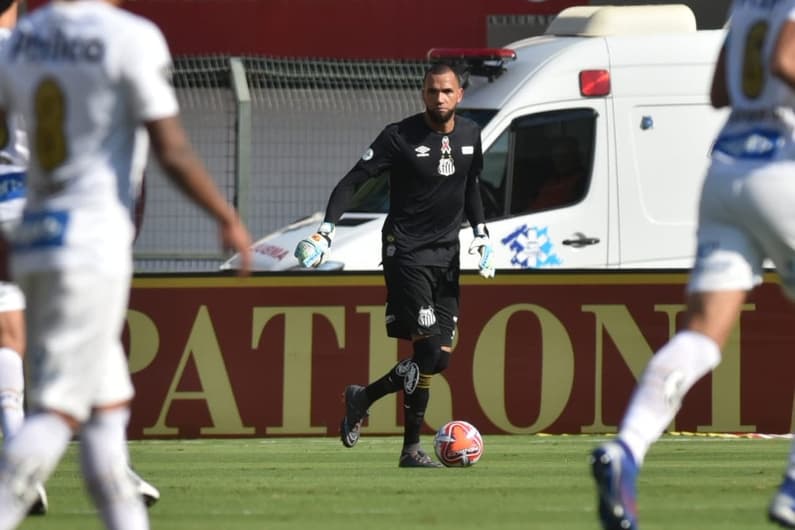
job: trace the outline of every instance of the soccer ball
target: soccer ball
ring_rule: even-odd
[[[483,454],[484,446],[482,438],[476,427],[465,421],[449,421],[439,429],[434,438],[434,449],[437,457],[446,467],[467,467],[475,464]]]

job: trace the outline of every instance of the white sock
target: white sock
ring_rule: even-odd
[[[55,468],[71,440],[72,432],[68,424],[55,414],[39,413],[28,418],[13,438],[5,444],[3,456],[0,460],[0,529],[14,528],[26,516],[29,506],[35,501],[37,493],[29,485],[45,482]]]
[[[792,445],[791,443],[789,458],[789,464],[786,473],[790,479],[795,481],[795,441],[794,439]]]
[[[24,420],[24,410],[23,406],[24,386],[23,363],[19,353],[9,348],[0,348],[0,429],[6,442],[18,431]]]
[[[637,464],[641,464],[651,444],[656,441],[674,418],[681,405],[682,399],[689,390],[698,380],[717,366],[720,361],[720,352],[716,342],[702,334],[690,331],[683,331],[678,333],[652,357],[640,379],[623,419],[618,435],[629,447]]]
[[[109,411],[96,412],[84,426],[81,432],[81,464],[86,484],[107,528],[111,530],[145,530],[149,528],[148,516],[145,506],[136,486],[128,472],[129,458],[127,449],[126,428],[129,417],[129,409],[117,409]]]

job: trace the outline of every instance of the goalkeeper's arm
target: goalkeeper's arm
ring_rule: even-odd
[[[295,250],[294,254],[302,266],[309,268],[317,267],[327,260],[332,241],[333,241],[336,223],[348,207],[359,184],[369,178],[368,174],[357,166],[345,175],[333,190],[329,199],[324,220],[315,233],[299,242]]]
[[[331,193],[327,206],[324,221],[329,223],[336,224],[343,213],[347,210],[351,203],[354,195],[360,184],[366,181],[371,175],[357,165],[340,180]]]

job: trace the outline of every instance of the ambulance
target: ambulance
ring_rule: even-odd
[[[551,22],[544,34],[495,49],[432,49],[428,60],[454,62],[466,68],[466,93],[458,112],[481,124],[484,155],[481,192],[498,269],[572,269],[687,268],[693,263],[698,195],[709,161],[711,145],[728,112],[710,107],[709,88],[725,30],[697,30],[694,13],[684,4],[631,6],[578,6],[565,9]],[[380,233],[388,208],[388,174],[370,180],[358,190],[353,204],[337,225],[329,260],[319,268],[329,270],[378,270],[380,266]],[[254,270],[271,271],[301,269],[292,253],[298,241],[316,231],[324,214],[319,211],[254,243]],[[461,226],[461,268],[477,269],[477,259],[467,252],[473,234],[469,226]],[[237,269],[238,257],[233,256],[221,269]]]

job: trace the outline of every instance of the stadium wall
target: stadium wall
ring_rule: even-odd
[[[380,274],[317,274],[262,275],[243,279],[220,276],[138,276],[134,282],[124,340],[137,390],[129,432],[132,438],[304,436],[337,436],[343,406],[340,397],[346,383],[365,383],[387,372],[398,359],[411,355],[409,343],[386,337],[383,322],[384,288]],[[484,433],[614,433],[637,377],[650,357],[674,332],[684,310],[683,299],[686,272],[578,272],[574,273],[501,274],[489,283],[475,274],[463,275],[460,326],[449,370],[433,378],[431,403],[424,430],[428,434],[450,418],[469,420]],[[671,429],[681,431],[735,433],[788,433],[794,428],[792,407],[795,336],[792,311],[770,275],[744,306],[739,323],[725,349],[722,365],[692,389]],[[396,434],[403,431],[400,395],[391,395],[374,405],[365,433]]]
[[[125,0],[124,7],[152,20],[162,28],[174,55],[197,54],[261,54],[274,56],[305,57],[419,59],[424,58],[428,48],[435,46],[479,47],[487,44],[489,15],[552,15],[569,6],[587,4],[584,0],[459,0],[442,10],[426,0]],[[46,0],[28,0],[32,9],[40,5]]]
[[[499,45],[543,31],[549,17],[570,6],[589,4],[616,4],[620,5],[666,3],[673,0],[460,0],[441,11],[432,3],[422,0],[125,0],[124,7],[152,20],[162,28],[174,55],[222,54],[263,54],[268,56],[365,59],[423,59],[428,49],[435,46],[472,47]],[[730,0],[682,0],[694,10],[700,27],[719,27],[724,21]],[[27,0],[31,10],[47,0]]]

